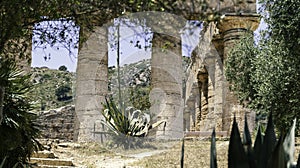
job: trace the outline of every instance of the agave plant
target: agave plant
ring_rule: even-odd
[[[40,133],[38,125],[33,122],[37,118],[36,114],[29,112],[32,110],[32,106],[26,96],[26,94],[29,90],[31,86],[30,84],[29,75],[24,75],[18,68],[15,63],[13,59],[6,58],[1,60],[0,61],[0,86],[4,88],[4,95],[2,104],[3,116],[2,122],[0,124],[0,158],[1,166],[6,167],[13,167],[17,164],[26,164],[30,158],[33,151],[37,151],[41,146],[37,139]]]
[[[217,168],[217,160],[216,145],[216,136],[215,129],[213,129],[211,141],[211,145],[210,156],[210,168]]]
[[[231,168],[300,168],[300,159],[299,157],[297,163],[294,162],[295,142],[295,134],[296,118],[293,122],[293,124],[290,129],[286,134],[282,133],[278,141],[276,138],[276,135],[274,130],[274,126],[271,113],[268,119],[267,127],[264,136],[262,136],[260,127],[259,125],[255,141],[253,148],[250,134],[247,123],[247,119],[245,116],[245,124],[243,136],[243,141],[240,137],[240,135],[237,122],[235,116],[233,123],[230,138],[229,148],[228,155],[228,167]],[[217,168],[215,161],[216,155],[214,155],[215,145],[215,136],[213,132],[212,136],[211,149],[211,168]]]
[[[184,166],[184,152],[185,144],[185,140],[183,137],[182,141],[181,152],[181,156],[180,167],[183,168]]]
[[[104,105],[105,109],[102,112],[104,119],[102,122],[112,133],[115,144],[116,143],[124,146],[124,148],[129,148],[139,146],[141,146],[137,143],[134,142],[139,140],[135,137],[145,137],[148,135],[149,131],[166,122],[164,121],[158,121],[152,124],[150,120],[150,115],[142,112],[138,110],[133,111],[132,109],[127,110],[124,108],[117,107],[112,98],[106,98],[106,104]]]

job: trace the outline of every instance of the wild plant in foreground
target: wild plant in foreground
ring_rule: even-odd
[[[282,133],[279,139],[276,139],[276,135],[274,130],[274,126],[271,113],[269,117],[267,126],[264,137],[261,133],[260,126],[258,129],[254,145],[252,148],[251,136],[248,127],[247,123],[247,119],[245,116],[245,125],[243,135],[243,139],[241,139],[235,116],[234,118],[230,138],[228,156],[228,168],[300,168],[300,159],[298,156],[298,162],[296,163],[294,162],[295,142],[295,134],[296,118],[293,122],[293,125],[286,134]],[[211,147],[211,168],[217,168],[216,156],[215,134],[213,130],[212,136]]]
[[[148,135],[149,131],[155,128],[161,124],[166,122],[164,121],[158,121],[152,124],[151,123],[149,114],[141,112],[140,110],[131,111],[124,108],[117,107],[112,98],[106,98],[105,108],[102,112],[103,117],[104,115],[104,120],[101,122],[111,131],[112,139],[115,144],[119,146],[123,146],[125,149],[139,147],[142,143],[142,137],[146,137]]]

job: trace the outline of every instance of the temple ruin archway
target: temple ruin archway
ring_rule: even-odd
[[[185,26],[186,20],[182,17],[166,13],[158,12],[142,12],[129,15],[128,18],[146,19],[147,24],[155,34],[153,40],[153,44],[151,66],[152,71],[151,76],[152,90],[155,92],[151,92],[152,101],[157,98],[158,90],[166,96],[160,101],[155,101],[150,109],[157,115],[156,119],[165,119],[167,123],[165,128],[158,128],[157,136],[163,138],[183,138],[183,120],[182,79],[181,40],[180,30]],[[78,59],[76,90],[76,113],[78,120],[76,130],[79,141],[90,140],[98,140],[102,135],[94,135],[93,131],[103,130],[101,122],[102,117],[100,111],[103,109],[102,104],[108,91],[108,74],[107,70],[108,66],[108,27],[113,24],[110,23],[104,26],[95,28],[95,30],[81,48]],[[173,44],[165,48],[165,42]],[[157,109],[161,109],[161,112],[157,112]],[[163,130],[165,131],[158,133]]]
[[[187,123],[183,124],[183,120],[187,122],[190,115],[194,115],[189,109],[184,110],[183,105],[187,102],[184,102],[183,97],[189,98],[195,85],[199,88],[200,83],[208,85],[202,91],[206,90],[207,104],[207,116],[211,117],[200,118],[199,126],[204,123],[210,124],[207,128],[217,127],[218,131],[229,131],[232,118],[234,113],[238,114],[238,121],[241,122],[244,114],[249,112],[239,109],[240,107],[228,89],[228,85],[224,77],[223,68],[223,63],[226,59],[229,50],[233,43],[247,30],[253,31],[257,28],[259,20],[256,14],[255,1],[249,1],[238,4],[230,4],[227,0],[218,5],[224,6],[224,15],[217,25],[217,27],[209,27],[208,33],[210,37],[208,43],[214,46],[219,58],[210,57],[211,52],[207,55],[201,55],[205,49],[199,44],[193,64],[190,68],[191,74],[190,86],[185,97],[180,88],[182,80],[173,80],[179,78],[181,73],[176,69],[182,64],[178,62],[180,56],[180,45],[173,46],[165,53],[158,50],[162,45],[159,40],[153,39],[153,47],[159,51],[153,52],[152,59],[156,62],[152,66],[154,72],[152,82],[155,88],[154,91],[163,96],[164,100],[164,104],[157,104],[158,109],[170,109],[162,113],[158,113],[158,118],[166,119],[169,123],[164,130],[169,134],[165,134],[160,127],[157,133],[157,137],[166,138],[179,138],[183,137],[184,129],[189,128]],[[81,48],[78,58],[76,90],[76,114],[78,119],[76,131],[78,135],[74,138],[80,141],[93,140],[98,140],[102,136],[93,134],[92,131],[103,129],[100,123],[101,117],[100,112],[103,108],[101,102],[104,102],[104,98],[107,93],[108,82],[107,75],[107,59],[108,52],[107,45],[108,41],[107,36],[107,29],[110,24],[96,28]],[[133,14],[123,17],[142,19],[146,18],[148,26],[158,35],[167,36],[167,40],[171,41],[175,44],[180,44],[180,30],[185,25],[186,21],[183,17],[161,12],[142,12]],[[201,73],[198,69],[205,64],[203,62],[208,62],[209,67],[206,67],[208,81],[202,81]],[[195,98],[194,105],[199,106],[201,101],[199,97],[201,90]],[[158,57],[164,55],[173,54],[175,57]],[[241,8],[249,12],[245,14],[241,13]],[[167,75],[172,74],[171,78],[163,77]],[[173,75],[174,65],[176,73]],[[169,103],[168,107],[164,106]]]

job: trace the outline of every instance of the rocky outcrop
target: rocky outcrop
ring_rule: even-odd
[[[74,138],[75,118],[75,106],[65,106],[58,109],[41,112],[39,113],[37,121],[36,121],[40,126],[42,136],[41,138],[57,139],[66,140],[73,140]]]

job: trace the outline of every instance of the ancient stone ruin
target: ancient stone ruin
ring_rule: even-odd
[[[72,140],[73,140],[74,136],[74,131],[76,119],[75,110],[75,106],[65,106],[58,109],[48,110],[50,111],[44,111],[39,113],[38,118],[36,122],[40,125],[42,137],[48,139]]]
[[[255,113],[248,110],[239,105],[235,97],[229,90],[229,85],[224,76],[224,66],[229,50],[244,32],[248,30],[254,31],[258,27],[259,19],[256,13],[256,0],[240,1],[225,0],[221,2],[217,1],[211,0],[209,4],[223,14],[219,22],[207,24],[202,32],[198,46],[194,51],[192,57],[192,63],[188,70],[187,74],[184,74],[182,68],[182,62],[180,30],[184,27],[186,20],[182,17],[164,13],[151,12],[133,14],[129,17],[146,18],[148,23],[150,21],[151,29],[154,33],[152,50],[151,67],[151,84],[152,90],[150,94],[151,107],[150,111],[155,114],[157,120],[163,119],[167,121],[166,127],[161,126],[156,133],[156,137],[162,139],[176,139],[184,137],[184,131],[210,131],[215,127],[217,131],[230,131],[230,127],[233,116],[235,114],[240,125],[242,125],[245,113],[248,117],[249,124],[253,129],[255,117]],[[101,134],[93,134],[94,129],[99,132],[104,131],[101,121],[102,117],[100,112],[103,108],[102,104],[108,91],[108,46],[107,30],[110,24],[96,27],[96,28],[81,48],[78,58],[76,89],[76,110],[77,122],[74,139],[81,141],[96,141],[103,137]],[[170,44],[166,50],[162,50],[166,43]],[[182,79],[185,75],[188,76],[184,83]]]

